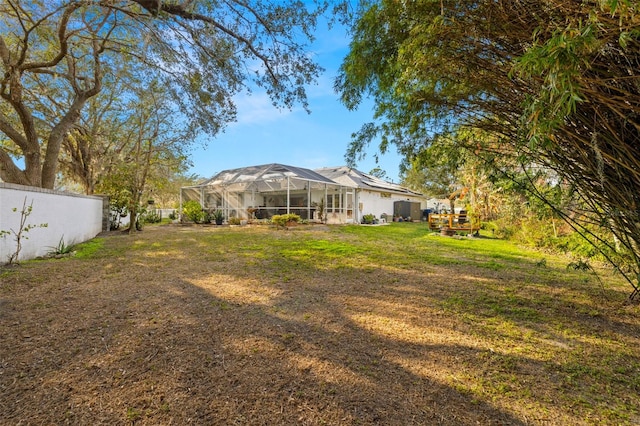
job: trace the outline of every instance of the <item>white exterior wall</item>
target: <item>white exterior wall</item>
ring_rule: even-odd
[[[36,227],[23,234],[29,239],[21,239],[22,247],[18,260],[26,260],[45,255],[58,245],[62,237],[66,245],[78,244],[94,237],[103,230],[104,198],[95,196],[85,196],[11,184],[0,183],[0,230],[7,231],[11,229],[19,232],[21,213],[26,196],[26,206],[32,205],[31,214],[27,217],[25,225],[35,225]],[[0,238],[0,264],[6,263],[9,256],[15,252],[16,246],[15,237],[11,234]],[[47,224],[47,227],[39,227],[40,224]]]
[[[386,213],[387,215],[392,216],[393,214],[393,198],[387,198],[381,197],[381,193],[377,192],[362,190],[358,190],[358,210],[360,220],[364,215],[373,214],[376,218],[380,218],[382,214]]]
[[[426,200],[416,197],[391,193],[391,197],[382,197],[380,192],[365,190],[358,190],[358,203],[362,205],[362,211],[358,210],[358,217],[360,218],[367,214],[372,214],[379,219],[384,214],[392,217],[394,214],[394,202],[399,201],[404,201],[419,202],[422,209],[426,208]]]

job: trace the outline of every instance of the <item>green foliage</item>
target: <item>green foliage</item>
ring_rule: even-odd
[[[580,83],[580,74],[585,70],[590,68],[589,59],[603,47],[597,37],[599,23],[593,21],[588,23],[578,22],[565,27],[553,29],[551,34],[541,34],[538,30],[534,35],[534,43],[523,55],[516,60],[515,72],[520,77],[525,79],[542,76],[542,86],[536,97],[527,98],[525,113],[530,120],[528,126],[530,130],[529,143],[538,144],[545,144],[548,137],[562,125],[565,118],[575,113],[579,104],[586,100]]]
[[[27,198],[25,195],[22,208],[19,212],[20,214],[20,221],[17,229],[10,228],[9,230],[0,230],[0,237],[4,238],[9,235],[13,235],[16,247],[14,252],[8,255],[8,263],[12,264],[17,262],[22,248],[22,241],[28,239],[28,233],[35,228],[43,228],[48,226],[48,224],[44,223],[38,225],[32,224],[28,224],[27,221],[33,210],[33,200],[27,207]],[[12,208],[12,212],[18,212],[18,208]]]
[[[584,259],[581,259],[571,262],[567,265],[567,269],[575,270],[580,271],[588,271],[592,270],[592,268],[588,261],[582,260]]]
[[[162,220],[162,216],[161,211],[152,210],[145,213],[141,215],[142,219],[144,223],[160,223]]]
[[[121,224],[121,220],[129,214],[129,210],[128,208],[131,196],[130,190],[124,187],[117,181],[117,176],[110,176],[98,186],[100,193],[107,195],[109,198],[109,205],[110,213],[109,215],[110,229],[119,229]]]
[[[317,204],[316,212],[317,216],[320,221],[324,221],[325,219],[325,197],[323,196]]]
[[[222,224],[222,223],[224,220],[224,214],[222,210],[216,209],[211,215],[211,220],[213,220],[217,225]]]
[[[460,180],[459,172],[465,162],[466,152],[459,145],[455,143],[452,136],[439,136],[426,143],[419,152],[415,153],[409,161],[408,168],[405,164],[405,170],[402,183],[413,189],[436,198],[447,198],[458,188]]]
[[[229,217],[228,223],[231,225],[241,225],[242,221],[239,217],[231,217],[230,219]]]
[[[49,255],[64,255],[72,253],[74,250],[74,245],[69,244],[65,243],[64,238],[64,236],[62,236],[59,241],[57,245],[54,247],[50,247]]]
[[[195,223],[197,223],[208,224],[212,222],[212,212],[203,209],[200,221]]]
[[[369,175],[376,177],[380,179],[385,179],[387,178],[387,174],[385,170],[378,166],[377,166],[368,172]]]
[[[205,213],[202,208],[199,202],[194,200],[190,200],[183,203],[182,209],[182,213],[185,218],[190,221],[196,223],[202,223],[205,218]]]
[[[495,220],[497,221],[482,222],[481,229],[488,231],[489,235],[496,238],[505,239],[510,239],[517,230],[517,225],[512,222],[508,222],[504,220]]]
[[[558,237],[556,232],[554,232],[553,222],[549,220],[540,219],[532,215],[522,218],[517,224],[517,230],[513,231],[512,238],[513,238],[526,245],[538,248],[552,248],[556,246],[558,241]]]
[[[143,413],[141,411],[136,408],[132,407],[127,407],[126,417],[129,422],[134,423],[142,418]]]
[[[104,247],[104,242],[105,242],[103,238],[94,238],[94,239],[81,243],[75,246],[76,255],[74,256],[77,258],[90,258],[98,254]]]
[[[235,118],[236,107],[231,98],[246,87],[255,85],[264,89],[274,105],[287,108],[300,105],[307,109],[306,86],[317,78],[321,70],[307,51],[318,16],[328,7],[322,2],[264,2],[255,4],[202,2],[152,2],[145,0],[95,2],[50,0],[23,2],[19,7],[12,4],[0,7],[3,26],[0,82],[4,92],[0,102],[4,134],[9,142],[0,144],[0,178],[5,181],[53,188],[59,160],[63,160],[65,174],[79,179],[90,193],[98,173],[110,172],[112,156],[121,154],[117,133],[121,124],[154,127],[153,140],[165,138],[167,127],[160,124],[167,117],[163,110],[170,104],[177,108],[169,117],[175,122],[177,112],[181,125],[172,129],[188,129],[214,135]],[[144,113],[127,107],[127,101],[137,97],[141,82],[157,81],[156,87],[143,87],[149,99],[163,92],[171,98],[145,100],[159,112]],[[85,106],[101,93],[108,96],[95,103],[105,108],[82,111]],[[123,151],[119,162],[146,167],[139,158],[128,158]],[[126,137],[146,139],[142,132],[124,132]],[[93,123],[105,118],[112,122],[100,128],[93,127]],[[171,155],[172,151],[157,148],[153,154]],[[14,158],[30,157],[24,167]],[[142,44],[139,34],[147,34]]]
[[[618,250],[609,242],[616,240],[611,232],[595,223],[585,225],[577,230],[572,229],[566,222],[551,215],[544,215],[546,208],[539,209],[537,203],[521,204],[517,215],[510,215],[508,210],[494,221],[482,222],[482,229],[489,234],[498,238],[511,240],[519,244],[550,252],[566,253],[578,258],[600,262],[613,262],[620,271],[631,271],[634,267],[634,261],[625,250]]]
[[[556,216],[567,220],[597,247],[605,246],[634,261],[635,265],[627,279],[633,284],[640,272],[640,231],[636,206],[640,205],[640,149],[636,140],[640,117],[635,106],[640,103],[637,69],[628,65],[638,63],[640,48],[637,24],[640,3],[631,1],[576,2],[572,0],[557,0],[551,8],[548,1],[514,2],[397,2],[393,1],[365,2],[356,13],[350,50],[341,67],[336,86],[346,106],[354,109],[365,96],[375,100],[375,123],[367,123],[355,134],[347,155],[351,159],[361,156],[372,141],[381,141],[378,150],[383,152],[393,143],[409,163],[436,138],[465,128],[483,131],[492,136],[490,142],[468,140],[470,151],[482,156],[495,171],[518,180],[529,179],[534,184],[525,186],[553,209],[535,208],[539,220],[545,222]],[[570,188],[581,205],[568,205],[553,192],[535,192],[537,170],[553,171],[555,180]],[[603,240],[589,226],[596,223],[615,237],[615,242]],[[548,244],[541,236],[550,234],[546,230],[533,237],[536,246]]]
[[[286,227],[289,222],[298,223],[300,220],[300,216],[296,214],[291,213],[289,214],[277,215],[273,215],[271,218],[271,223],[279,227]]]
[[[364,214],[362,218],[362,223],[367,224],[373,224],[375,221],[375,215],[371,214]]]

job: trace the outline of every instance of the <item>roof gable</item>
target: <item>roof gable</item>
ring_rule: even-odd
[[[423,194],[409,189],[395,183],[389,182],[374,176],[346,166],[331,167],[316,169],[316,172],[330,179],[343,185],[383,192],[392,192],[417,196],[423,196]]]

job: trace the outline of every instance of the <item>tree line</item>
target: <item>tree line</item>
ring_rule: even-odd
[[[394,145],[405,157],[405,167],[413,179],[430,166],[449,174],[473,159],[475,169],[482,167],[489,182],[503,181],[541,202],[599,249],[627,278],[637,295],[640,265],[640,18],[638,2],[629,0],[594,0],[577,2],[570,0],[482,0],[472,1],[428,0],[405,2],[382,0],[362,3],[354,16],[350,49],[335,85],[344,104],[355,109],[364,97],[372,97],[376,103],[374,120],[357,131],[346,156],[354,162],[375,141],[382,152]],[[563,197],[549,196],[562,191]]]

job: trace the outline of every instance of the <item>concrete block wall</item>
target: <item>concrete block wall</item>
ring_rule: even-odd
[[[108,226],[108,218],[105,222],[105,215],[108,210],[108,202],[105,197],[95,196],[88,196],[5,183],[0,183],[0,230],[5,231],[13,230],[18,231],[20,227],[21,211],[26,199],[26,206],[32,205],[31,214],[27,217],[25,225],[33,225],[37,226],[24,234],[29,239],[23,239],[19,260],[26,260],[45,255],[58,245],[61,239],[68,245],[77,244],[93,238]],[[0,236],[0,264],[6,263],[9,256],[15,252],[16,244],[13,234]],[[47,227],[39,227],[44,223]]]

